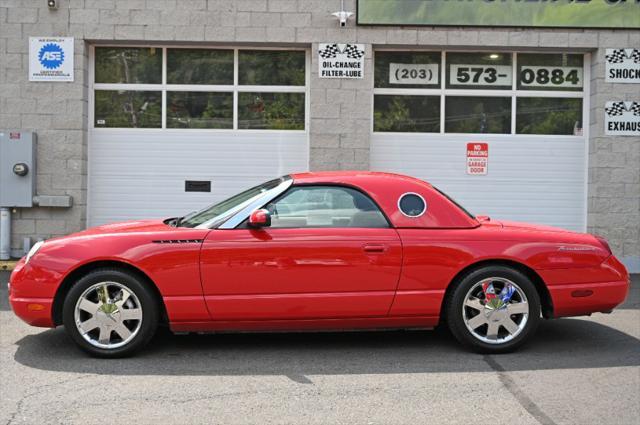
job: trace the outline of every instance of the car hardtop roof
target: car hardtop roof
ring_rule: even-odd
[[[425,181],[409,176],[400,174],[384,172],[368,171],[349,170],[347,171],[329,171],[313,172],[297,173],[289,174],[294,181],[294,184],[333,183],[351,183],[356,184],[363,181],[372,182],[378,180],[382,183],[387,182],[389,178],[399,181],[404,181],[422,185],[430,188],[433,186]]]

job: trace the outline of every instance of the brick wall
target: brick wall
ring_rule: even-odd
[[[47,237],[79,230],[85,227],[87,150],[87,44],[94,41],[195,42],[261,44],[298,44],[312,47],[310,129],[310,166],[312,170],[369,168],[369,138],[372,116],[372,50],[375,45],[446,48],[568,49],[592,53],[589,191],[588,229],[609,237],[616,253],[624,257],[640,258],[640,139],[631,137],[607,137],[603,135],[604,101],[619,99],[640,99],[640,85],[604,84],[604,48],[640,46],[640,31],[561,30],[382,27],[356,27],[353,21],[342,30],[330,13],[340,9],[339,0],[59,0],[59,10],[49,11],[44,0],[0,0],[0,128],[19,128],[38,131],[38,192],[45,194],[70,194],[75,199],[72,209],[23,209],[14,214],[13,246],[18,249],[24,236]],[[28,83],[28,36],[72,36],[76,38],[76,81],[72,83]],[[318,79],[316,54],[318,42],[364,42],[366,49],[365,78],[360,80]],[[346,0],[346,10],[355,11],[355,0]]]

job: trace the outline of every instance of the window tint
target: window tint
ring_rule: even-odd
[[[386,219],[372,200],[360,192],[350,188],[334,186],[302,186],[291,188],[284,196],[266,206],[272,217],[271,228],[337,227],[376,228],[384,228],[389,226]]]
[[[238,129],[245,129],[293,130],[304,130],[305,122],[305,93],[277,93],[255,92],[242,92],[238,94]]]
[[[168,128],[222,128],[233,129],[233,93],[229,92],[222,93],[204,92],[167,92],[167,122],[166,124]]]
[[[583,55],[575,54],[519,54],[517,59],[518,69],[518,90],[527,90],[566,91],[582,91],[583,87]]]
[[[448,133],[486,133],[509,134],[511,129],[511,98],[505,97],[475,97],[447,96],[445,100],[445,131]]]
[[[427,207],[426,203],[422,197],[416,194],[408,193],[401,196],[398,203],[399,208],[404,215],[411,217],[419,217],[425,212]]]
[[[561,135],[582,135],[582,99],[576,98],[541,98],[534,97],[530,98],[517,98],[516,130],[517,134],[538,134]]]
[[[233,85],[234,60],[234,55],[233,50],[186,49],[167,49],[167,84],[199,84],[222,85]]]
[[[277,51],[259,50],[255,51],[247,50],[239,50],[239,60],[238,79],[240,85],[274,85],[303,86],[305,83],[305,51]]]
[[[162,124],[162,112],[161,101],[162,97],[160,91],[133,91],[95,90],[95,127],[114,128],[160,128]]]
[[[392,52],[380,51],[375,53],[375,68],[374,73],[375,83],[375,87],[388,88],[439,88],[440,79],[439,72],[441,57],[441,52]]]
[[[447,54],[447,74],[446,87],[458,89],[511,89],[512,81],[512,76],[511,53],[453,53],[451,52]]]
[[[95,83],[124,83],[147,84],[160,84],[162,81],[162,49],[158,48],[131,48],[109,47],[96,47],[95,52]]]
[[[374,95],[374,131],[381,132],[414,132],[437,133],[440,131],[440,100],[439,96],[415,96],[393,95]]]

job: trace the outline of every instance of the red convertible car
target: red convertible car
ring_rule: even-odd
[[[608,312],[624,301],[629,288],[629,275],[602,238],[550,227],[475,217],[442,192],[424,181],[402,175],[368,172],[298,173],[270,181],[185,217],[109,224],[38,243],[17,265],[10,278],[9,297],[14,312],[30,325],[48,327],[63,325],[79,346],[95,356],[114,357],[130,354],[146,345],[160,324],[166,324],[175,332],[206,331],[330,330],[385,328],[431,328],[444,323],[463,345],[480,352],[498,353],[515,349],[532,336],[540,319]]]

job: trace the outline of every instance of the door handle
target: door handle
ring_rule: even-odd
[[[387,247],[386,245],[378,244],[367,244],[363,246],[363,250],[368,253],[382,253],[386,251]]]

